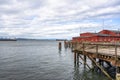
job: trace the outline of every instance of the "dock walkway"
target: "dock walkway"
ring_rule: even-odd
[[[75,64],[78,64],[79,62],[79,58],[83,60],[84,61],[84,65],[86,65],[90,68],[86,61],[87,56],[91,61],[93,65],[92,65],[94,69],[94,66],[97,66],[110,80],[114,80],[113,79],[109,74],[109,73],[106,72],[103,67],[104,67],[104,64],[103,63],[105,62],[111,65],[116,67],[116,72],[115,77],[116,75],[116,80],[120,80],[120,44],[118,43],[113,43],[115,44],[111,43],[80,43],[72,45],[74,46],[73,50],[74,54],[74,60]]]

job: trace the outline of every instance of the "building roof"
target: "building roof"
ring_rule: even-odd
[[[96,33],[92,33],[98,36],[110,36],[112,35],[106,34]]]
[[[118,30],[108,30],[111,31],[117,34],[120,33],[120,31]]]

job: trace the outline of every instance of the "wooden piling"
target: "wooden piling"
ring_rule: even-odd
[[[99,59],[98,63],[99,63],[100,66],[105,66],[103,64],[103,60]]]
[[[65,50],[67,47],[67,41],[65,39],[64,44]]]
[[[84,60],[84,67],[86,67],[86,60],[85,49],[85,44],[83,44],[83,48]]]
[[[86,56],[84,54],[84,67],[86,67]]]
[[[60,52],[62,48],[62,45],[60,41],[58,47]]]
[[[76,66],[76,55],[77,53],[75,51],[74,56],[74,63]]]
[[[84,61],[84,57],[83,59],[81,55],[79,55],[79,56],[84,63],[86,65],[87,65],[88,68],[91,69],[89,65],[85,62]]]
[[[94,72],[95,66],[95,65],[93,61],[91,59],[92,65],[92,69]],[[96,60],[96,58],[92,58],[94,59],[95,62]]]
[[[115,65],[117,62],[117,45],[115,45]]]
[[[79,53],[76,54],[77,58],[76,56],[77,60],[76,58],[77,64],[79,67]]]
[[[96,55],[98,52],[98,45],[96,45]]]

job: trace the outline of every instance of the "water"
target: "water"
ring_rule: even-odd
[[[95,73],[93,73],[87,69],[85,70],[82,65],[82,63],[79,67],[75,66],[77,67],[74,66],[73,54],[71,51],[71,49],[64,49],[62,46],[62,50],[63,51],[59,52],[58,47],[58,42],[54,41],[0,41],[0,80],[108,80],[103,75],[99,75]]]

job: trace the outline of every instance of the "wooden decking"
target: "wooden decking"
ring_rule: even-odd
[[[80,54],[88,56],[93,58],[97,58],[102,60],[109,61],[111,64],[112,62],[112,65],[116,66],[120,66],[120,44],[114,44],[108,43],[106,44],[104,43],[105,44],[99,43],[100,44],[96,43],[92,44],[94,43],[82,43],[80,44],[81,43],[77,44],[73,51]]]
[[[74,56],[74,60],[75,64],[79,64],[79,58],[80,58],[84,61],[84,65],[86,65],[89,67],[87,68],[91,68],[89,66],[86,61],[86,57],[88,57],[91,61],[93,64],[94,62],[93,66],[94,68],[94,64],[95,65],[100,68],[102,72],[111,80],[113,80],[109,74],[110,73],[108,73],[104,70],[105,69],[101,67],[101,66],[105,67],[104,66],[103,62],[107,62],[109,66],[110,63],[111,65],[116,67],[116,79],[119,80],[120,80],[120,75],[119,77],[120,73],[120,44],[118,43],[113,43],[115,44],[111,43],[76,43],[78,44],[73,44],[74,48],[73,47]],[[99,63],[95,60],[98,59]],[[81,55],[85,56],[82,58]]]

